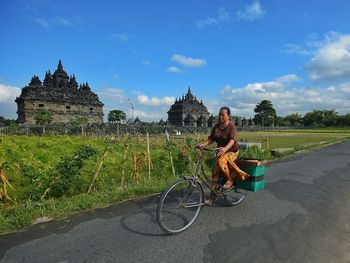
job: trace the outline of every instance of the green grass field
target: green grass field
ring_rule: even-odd
[[[303,149],[308,148],[311,146],[317,146],[317,144],[331,143],[343,139],[350,138],[350,129],[339,132],[339,131],[324,132],[324,130],[320,132],[319,130],[312,131],[312,130],[305,131],[305,130],[290,131],[278,132],[241,132],[239,135],[239,139],[244,141],[255,142],[261,142],[263,147],[265,148],[269,147],[269,149],[282,148],[288,148]]]
[[[28,228],[37,217],[47,216],[58,219],[92,208],[102,207],[115,202],[159,192],[165,189],[168,184],[180,175],[192,172],[196,158],[195,145],[206,138],[208,134],[196,134],[188,137],[184,136],[171,137],[169,142],[162,136],[149,138],[149,152],[148,154],[146,137],[124,137],[116,140],[75,136],[1,136],[0,141],[0,234]],[[278,132],[239,132],[239,141],[256,142],[262,143],[262,151],[258,152],[260,158],[271,159],[278,158],[302,150],[310,150],[350,138],[350,129],[323,129],[319,130],[302,130]],[[278,155],[271,154],[272,149],[289,148],[286,153]],[[249,150],[246,154],[250,155]],[[175,171],[173,175],[173,166]]]

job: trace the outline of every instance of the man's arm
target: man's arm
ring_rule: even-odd
[[[213,139],[212,141],[209,137],[207,140],[208,141],[206,141],[203,143],[197,145],[196,147],[199,148],[203,148],[211,144],[212,142],[213,144]]]
[[[220,156],[229,150],[234,145],[235,141],[234,139],[230,139],[230,140],[225,147],[219,147],[218,150],[218,154],[216,155]]]

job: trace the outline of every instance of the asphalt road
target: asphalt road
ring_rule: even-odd
[[[38,225],[25,232],[0,236],[0,254],[1,262],[299,262],[350,262],[350,140],[314,152],[301,154],[268,164],[266,171],[266,188],[256,193],[250,193],[242,203],[234,207],[226,207],[219,201],[215,207],[204,207],[197,220],[190,229],[180,234],[172,236],[165,235],[157,225],[155,212],[157,196],[150,197],[142,200],[126,202],[103,209],[82,213],[67,220]]]

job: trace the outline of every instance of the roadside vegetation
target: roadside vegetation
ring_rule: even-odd
[[[103,207],[116,202],[160,192],[172,181],[183,174],[188,174],[192,172],[196,159],[196,152],[194,146],[206,138],[208,134],[197,134],[189,136],[179,136],[167,138],[166,136],[105,138],[91,137],[46,135],[48,136],[0,136],[0,234],[11,232],[28,228],[39,218],[46,217],[56,219],[60,219],[78,212],[94,208]],[[350,129],[329,129],[258,132],[240,132],[240,141],[254,142],[261,143],[262,148],[253,147],[241,153],[241,157],[248,157],[271,160],[295,153],[296,151],[309,150],[350,138]],[[209,154],[207,159],[213,158]],[[204,167],[209,171],[210,167]]]

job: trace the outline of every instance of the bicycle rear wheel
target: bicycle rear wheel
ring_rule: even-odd
[[[229,190],[225,193],[224,194],[224,198],[227,204],[230,206],[236,205],[243,201],[243,200],[246,196],[247,195],[247,191],[243,189],[238,189],[235,187],[230,190]]]
[[[179,179],[172,184],[169,188],[164,191],[162,195],[158,204],[157,211],[157,219],[160,226],[164,231],[170,234],[174,234],[179,233],[185,230],[190,227],[197,217],[203,204],[203,200],[204,194],[203,189],[201,184],[190,179]]]

